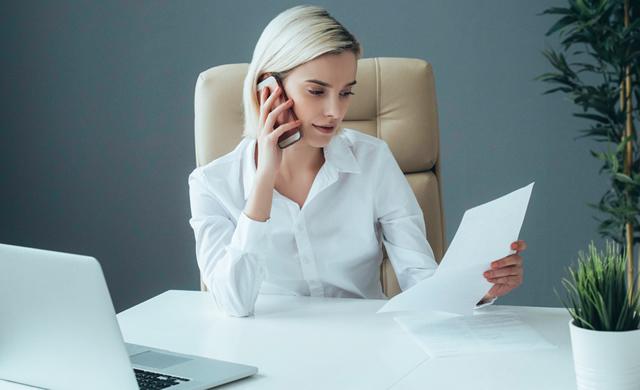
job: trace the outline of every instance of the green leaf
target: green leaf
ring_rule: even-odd
[[[607,124],[610,122],[609,118],[600,115],[592,114],[588,114],[574,113],[573,116],[574,116],[582,118],[594,120],[600,123]]]
[[[549,29],[545,35],[545,36],[549,36],[556,32],[557,31],[577,22],[577,19],[572,15],[568,15],[563,17],[559,20]]]
[[[556,87],[543,92],[543,95],[545,95],[557,92],[558,91],[566,92],[570,92],[572,89],[568,87]]]
[[[617,154],[624,153],[622,152],[626,149],[627,145],[628,142],[632,142],[631,136],[623,136],[616,148],[616,152]]]
[[[591,150],[590,152],[592,156],[602,161],[608,161],[609,159],[607,154],[603,152],[599,152]]]
[[[589,14],[589,9],[583,0],[576,0],[575,3],[576,8],[580,13],[584,15]]]
[[[571,13],[570,9],[566,8],[556,7],[551,7],[536,15],[555,14],[567,14]]]
[[[634,180],[630,177],[627,175],[620,173],[616,173],[614,176],[615,179],[623,183],[628,184],[635,184]]]

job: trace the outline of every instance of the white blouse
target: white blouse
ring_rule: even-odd
[[[255,139],[244,138],[232,152],[194,170],[189,178],[192,217],[190,222],[195,234],[197,260],[203,280],[220,308],[229,315],[244,316],[252,314],[258,294],[283,294],[338,297],[384,298],[380,280],[383,242],[402,290],[406,290],[419,281],[432,275],[437,267],[433,252],[427,240],[422,211],[409,184],[384,140],[350,129],[342,129],[324,149],[325,162],[315,178],[303,207],[274,190],[270,219],[265,222],[253,221],[242,212],[252,189],[256,172],[254,157]]]

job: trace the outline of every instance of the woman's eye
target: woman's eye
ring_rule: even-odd
[[[323,91],[319,90],[307,90],[313,95],[319,95],[323,94]],[[344,92],[340,94],[343,98],[344,97],[351,95],[355,95],[353,92],[349,91],[348,92]]]

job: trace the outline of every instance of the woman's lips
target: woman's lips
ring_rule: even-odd
[[[336,126],[332,127],[325,127],[314,125],[313,125],[315,128],[324,133],[332,133],[335,127]]]

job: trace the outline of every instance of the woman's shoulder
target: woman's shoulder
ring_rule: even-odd
[[[371,157],[381,157],[390,149],[384,140],[352,128],[344,128],[341,135],[350,146],[358,160],[363,161],[371,161]]]
[[[244,137],[232,151],[217,158],[205,164],[195,168],[191,173],[189,177],[190,182],[193,180],[205,180],[209,182],[223,181],[227,181],[230,176],[237,177],[237,175],[241,169],[244,151],[252,140]]]
[[[379,149],[383,148],[387,145],[385,141],[372,135],[370,135],[362,131],[356,129],[350,128],[344,128],[340,135],[355,149]]]
[[[341,135],[345,138],[349,140],[353,145],[357,145],[362,144],[369,145],[378,146],[385,143],[385,141],[381,139],[374,136],[368,134],[362,131],[352,128],[343,128]]]

